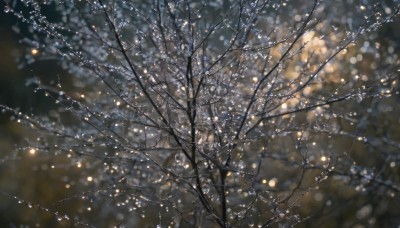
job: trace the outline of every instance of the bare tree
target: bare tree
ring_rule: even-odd
[[[84,217],[95,210],[95,219],[107,218],[109,225],[131,226],[141,224],[163,226],[230,227],[252,226],[265,227],[275,225],[292,226],[326,218],[341,207],[335,203],[337,189],[347,187],[356,195],[396,196],[400,190],[399,179],[395,168],[399,160],[399,134],[374,128],[373,116],[382,116],[398,94],[398,56],[389,44],[383,51],[375,41],[377,32],[383,25],[395,20],[399,12],[399,1],[325,1],[245,0],[195,1],[186,0],[122,1],[101,0],[93,1],[41,1],[25,0],[13,6],[11,1],[5,4],[6,11],[12,13],[29,26],[32,36],[22,39],[28,47],[25,63],[55,59],[73,76],[72,85],[65,85],[66,78],[55,78],[56,84],[46,84],[34,77],[27,84],[36,86],[36,91],[52,98],[58,107],[46,117],[23,114],[10,107],[2,106],[3,110],[14,114],[17,120],[35,130],[35,137],[27,140],[29,144],[21,147],[20,153],[29,151],[36,156],[52,155],[68,160],[65,170],[80,169],[80,181],[74,183],[82,193],[57,201],[56,205],[77,200],[88,207],[86,211],[53,211],[60,221],[98,226],[95,221]],[[359,220],[375,216],[375,205],[365,202],[356,213]],[[363,152],[377,159],[369,163],[356,157]],[[310,196],[320,204],[318,208],[310,209]],[[37,208],[47,210],[53,206],[38,204]]]

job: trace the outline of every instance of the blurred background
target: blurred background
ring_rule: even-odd
[[[0,227],[41,227],[53,227],[60,225],[53,213],[44,212],[44,209],[29,209],[38,203],[47,204],[61,198],[65,198],[69,193],[64,191],[65,187],[60,177],[64,176],[56,170],[48,172],[52,168],[53,160],[44,158],[40,161],[28,153],[22,154],[15,151],[26,140],[35,133],[21,125],[7,112],[2,112],[0,118]],[[45,61],[35,62],[24,68],[20,63],[24,60],[27,47],[19,42],[25,36],[30,36],[24,25],[19,23],[13,15],[7,14],[2,9],[0,14],[0,104],[17,109],[26,114],[33,114],[48,113],[54,106],[54,102],[42,95],[34,95],[34,89],[26,83],[28,78],[37,77],[44,81],[49,83],[59,76],[69,78],[59,65],[53,61]],[[39,199],[35,203],[24,199]],[[15,30],[21,30],[18,35]],[[69,205],[65,207],[73,208]]]
[[[16,121],[10,121],[14,117],[4,112],[0,117],[0,227],[22,227],[26,225],[32,227],[54,227],[63,225],[53,213],[48,213],[41,208],[31,209],[35,205],[49,205],[54,211],[61,210],[67,212],[79,211],[83,207],[79,202],[75,203],[64,202],[58,205],[58,200],[72,195],[78,191],[72,186],[66,187],[64,180],[74,178],[74,170],[58,169],[52,165],[59,163],[52,156],[38,158],[31,155],[28,149],[24,155],[13,151],[28,138],[36,133],[29,131]],[[23,25],[19,25],[14,16],[7,14],[2,10],[0,14],[0,104],[15,108],[26,114],[37,114],[50,112],[54,106],[53,102],[44,96],[37,94],[33,95],[33,88],[26,84],[26,80],[33,77],[38,77],[42,81],[51,84],[60,76],[68,84],[68,74],[54,61],[46,61],[34,62],[26,67],[19,66],[19,61],[24,60],[27,47],[18,41],[29,34],[28,30],[24,30]],[[330,224],[334,227],[340,226],[341,222],[336,219],[347,220],[346,227],[355,227],[356,220],[364,215],[355,205],[368,205],[368,196],[354,199],[361,202],[350,202],[338,216],[325,218],[324,224]],[[379,29],[376,33],[375,42],[379,42],[384,48],[393,48],[392,53],[398,54],[400,45],[400,21],[398,20]],[[399,203],[391,202],[385,197],[386,208],[382,209],[383,213],[381,219],[386,227],[398,226],[400,222],[398,209]],[[393,111],[386,116],[376,119],[383,125],[396,128],[400,127],[399,119]],[[305,202],[310,203],[302,209],[311,211],[320,206],[315,202],[306,198]],[[394,111],[399,109],[399,99],[395,98],[386,101],[392,106]],[[339,186],[333,186],[334,182],[324,185],[326,193]],[[368,161],[371,157],[365,156],[357,159]],[[346,192],[342,192],[344,200],[349,198]],[[307,224],[315,227],[313,220]],[[15,33],[17,29],[22,29],[20,34]],[[371,227],[375,226],[380,223],[370,223]],[[26,199],[35,199],[35,202],[31,202]],[[369,209],[364,207],[364,211]]]

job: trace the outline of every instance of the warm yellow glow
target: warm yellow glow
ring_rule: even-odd
[[[267,184],[267,180],[265,179],[263,179],[262,182],[262,184]]]
[[[277,179],[276,178],[272,178],[268,183],[269,187],[274,188],[275,187],[277,183]]]
[[[294,107],[300,103],[299,99],[295,97],[293,98],[288,99],[285,103],[286,103],[287,107]]]
[[[32,49],[31,50],[31,54],[34,55],[38,54],[40,52],[36,49],[34,48]]]
[[[325,156],[323,156],[319,159],[323,162],[327,161],[327,157]]]
[[[311,56],[311,53],[315,53],[323,55],[327,53],[328,50],[326,44],[324,40],[320,39],[314,31],[311,31],[307,33],[302,37],[303,43],[306,43],[305,50],[307,50],[302,52],[300,57],[303,62],[307,62],[309,57]]]
[[[89,176],[87,177],[87,181],[89,181],[89,182],[93,181],[93,177]]]
[[[36,153],[36,149],[35,148],[31,148],[29,151],[30,154],[33,155]]]

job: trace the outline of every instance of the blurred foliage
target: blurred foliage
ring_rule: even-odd
[[[29,131],[24,127],[15,122],[10,122],[11,115],[0,115],[0,191],[22,197],[17,200],[0,193],[0,227],[18,227],[23,225],[43,227],[75,226],[64,221],[60,223],[54,213],[45,211],[49,208],[55,211],[63,211],[67,213],[89,209],[83,202],[65,200],[61,203],[57,203],[58,200],[70,197],[90,197],[93,193],[78,195],[86,189],[75,189],[73,185],[66,188],[66,183],[80,182],[81,170],[72,168],[65,169],[66,156],[48,156],[38,157],[30,156],[28,150],[24,155],[20,152],[13,152],[16,145],[28,138],[34,138],[35,132]],[[400,224],[400,213],[393,208],[399,208],[400,201],[398,194],[392,200],[369,194],[358,194],[353,187],[347,186],[342,182],[332,178],[319,185],[317,191],[306,193],[302,199],[300,214],[306,217],[318,210],[301,227],[355,227],[359,225],[366,227],[392,227]],[[37,77],[48,84],[57,84],[61,77],[64,85],[68,87],[68,74],[55,62],[50,60],[33,63],[27,67],[19,69],[16,59],[23,58],[24,48],[18,41],[21,37],[12,32],[12,28],[17,22],[13,16],[0,12],[0,49],[2,53],[0,57],[0,103],[12,107],[17,108],[26,113],[50,113],[58,108],[52,100],[40,94],[33,93],[33,88],[26,85],[26,79],[33,77]],[[365,125],[369,128],[358,127],[357,130],[362,131],[373,144],[373,137],[382,137],[388,134],[397,137],[400,144],[400,119],[398,115],[400,111],[400,95],[382,99],[369,98],[361,101],[361,106],[368,107],[372,114],[367,116],[365,120],[373,124]],[[335,136],[338,144],[336,148],[342,148],[343,153],[352,158],[355,163],[370,167],[380,167],[383,162],[380,150],[371,150],[357,140],[346,137]],[[393,48],[392,53],[400,53],[400,21],[398,20],[381,28],[374,38],[374,42],[379,43],[383,49]],[[273,176],[288,175],[282,179],[296,177],[297,173],[285,172],[285,166]],[[364,74],[368,75],[370,60],[366,59],[359,64]],[[389,172],[384,170],[390,175],[398,174],[391,179],[400,180],[399,163]],[[156,210],[145,219],[140,226],[146,225],[146,219],[157,220]],[[350,104],[348,106],[336,107],[346,113],[349,106],[356,106],[360,103]],[[112,224],[111,218],[102,217],[101,222]],[[332,199],[328,201],[334,207],[326,207],[324,197]],[[343,122],[342,129],[356,128]],[[97,211],[107,210],[106,206],[90,209]],[[368,218],[371,213],[376,215],[376,220],[372,221]],[[319,136],[315,141],[327,141],[323,136]],[[310,171],[307,178],[313,178],[316,174]],[[399,151],[392,149],[384,153],[398,153]],[[97,217],[88,217],[88,221],[96,221]],[[36,199],[36,202],[23,201],[25,199]],[[48,205],[47,209],[34,205]],[[102,194],[100,190],[92,195]],[[37,208],[33,211],[30,207]],[[394,90],[400,90],[397,86]],[[370,208],[376,208],[372,212]]]

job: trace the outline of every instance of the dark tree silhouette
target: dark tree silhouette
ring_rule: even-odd
[[[54,77],[55,83],[41,82],[40,78],[30,78],[26,84],[35,87],[36,96],[46,95],[57,104],[47,115],[31,115],[3,105],[3,111],[11,113],[17,121],[33,129],[34,133],[15,153],[19,156],[27,153],[37,157],[56,158],[64,164],[63,171],[76,173],[64,182],[66,188],[74,187],[77,192],[48,206],[37,199],[28,199],[9,193],[5,193],[40,210],[49,211],[62,223],[101,226],[172,226],[219,227],[319,225],[353,206],[354,223],[378,224],[383,220],[377,199],[396,197],[400,189],[398,172],[399,130],[389,126],[397,121],[383,122],[397,110],[399,70],[398,45],[379,43],[377,34],[399,15],[399,1],[340,1],[231,0],[209,1],[169,0],[133,1],[39,1],[5,2],[5,11],[14,14],[32,34],[21,41],[28,47],[22,62],[27,67],[34,62],[55,59],[69,72],[71,78]],[[59,206],[71,202],[82,204],[79,210],[71,211]],[[364,197],[361,203],[348,200]]]

